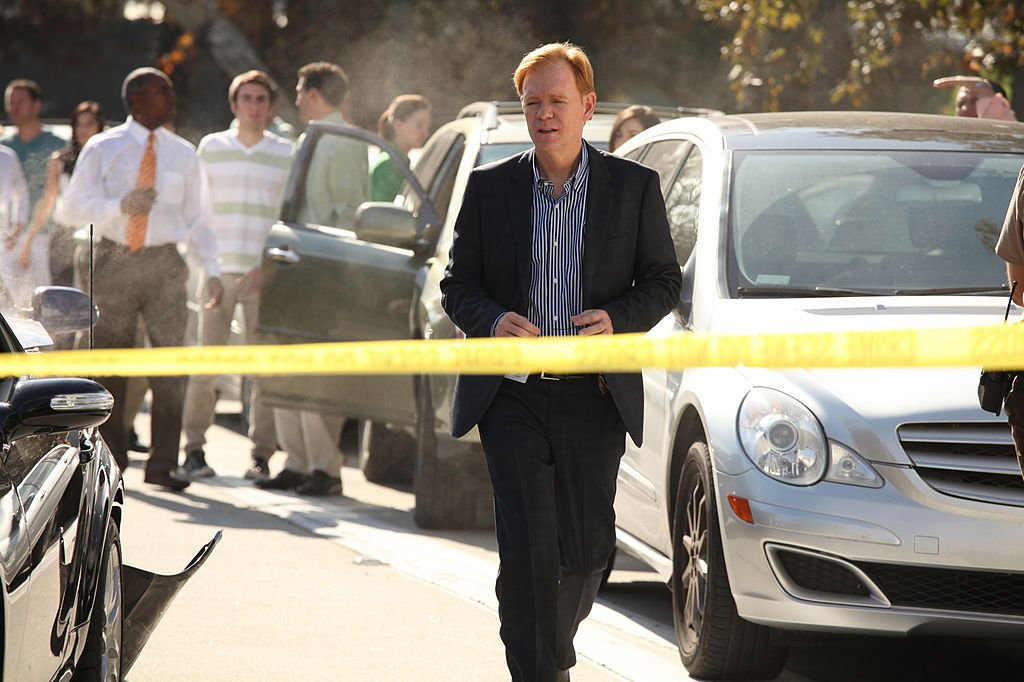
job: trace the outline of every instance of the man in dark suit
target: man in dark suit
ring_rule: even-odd
[[[450,262],[441,285],[443,308],[468,337],[507,336],[575,336],[646,331],[673,308],[682,286],[656,172],[597,150],[582,141],[583,125],[592,117],[596,102],[592,67],[583,51],[569,43],[544,45],[525,56],[513,76],[535,147],[519,156],[478,169],[471,175],[456,226]],[[545,374],[459,377],[452,408],[452,432],[457,438],[478,425],[494,490],[500,569],[496,587],[506,659],[513,681],[566,680],[576,657],[572,643],[578,625],[589,613],[615,543],[613,503],[618,462],[624,451],[626,431],[638,445],[643,432],[643,388],[641,374]]]

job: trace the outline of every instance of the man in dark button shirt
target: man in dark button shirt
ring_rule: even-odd
[[[443,308],[468,337],[582,336],[646,331],[671,310],[682,286],[657,175],[653,170],[595,149],[583,141],[582,132],[596,105],[593,71],[584,51],[568,43],[541,46],[524,57],[513,78],[535,147],[521,155],[477,169],[470,178],[455,229],[451,259],[441,285]],[[566,680],[576,658],[572,643],[578,625],[589,613],[615,543],[613,503],[617,470],[627,432],[639,445],[643,428],[643,386],[640,372],[629,374],[547,374],[458,377],[452,409],[452,432],[457,438],[478,425],[494,491],[500,569],[496,587],[507,664],[514,681]]]

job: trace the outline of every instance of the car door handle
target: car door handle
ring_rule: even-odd
[[[265,252],[268,258],[275,261],[283,263],[294,264],[299,263],[301,259],[299,255],[287,248],[270,247]]]

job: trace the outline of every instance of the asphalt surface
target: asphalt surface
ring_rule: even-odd
[[[241,477],[248,463],[248,441],[236,433],[216,425],[209,434],[208,461],[220,474],[177,495],[142,483],[142,456],[135,456],[126,474],[127,498],[122,536],[125,562],[159,573],[177,573],[203,544],[222,528],[224,537],[204,566],[180,592],[129,675],[129,682],[185,680],[502,680],[507,678],[494,607],[465,595],[466,556],[432,540],[403,532],[389,518],[401,522],[409,513],[399,505],[410,496],[394,491],[395,508],[366,502],[369,485],[358,470],[347,466],[343,474],[347,495],[327,501],[257,490]],[[574,681],[591,682],[629,679],[583,657],[571,674]],[[482,572],[470,580],[487,584],[493,602],[494,568],[485,558],[469,569]],[[417,577],[417,553],[431,566],[428,576]],[[461,563],[441,569],[447,556]],[[374,485],[376,498],[389,491]],[[477,555],[485,557],[489,550],[477,547]]]
[[[143,457],[136,455],[126,475],[127,498],[122,536],[125,562],[159,573],[178,573],[203,544],[222,528],[224,537],[206,564],[180,592],[129,675],[128,682],[195,680],[507,681],[492,584],[498,567],[492,531],[428,532],[416,528],[411,519],[412,496],[408,491],[370,484],[353,465],[343,469],[345,496],[322,500],[258,490],[241,477],[248,464],[249,442],[222,417],[209,433],[208,460],[220,475],[194,484],[181,495],[142,484]],[[816,639],[792,646],[786,669],[775,682],[955,682],[1022,679],[1024,649],[1014,642],[864,637]],[[609,582],[575,640],[580,663],[571,671],[574,682],[690,680],[678,657],[672,623],[670,594],[658,577],[632,560],[620,558]],[[144,415],[139,417],[140,433],[147,433]],[[270,463],[275,471],[283,455]]]

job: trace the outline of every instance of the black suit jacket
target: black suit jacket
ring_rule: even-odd
[[[657,173],[643,165],[588,147],[589,172],[582,275],[583,309],[602,308],[609,313],[615,333],[647,331],[675,306],[680,292],[681,275],[674,251]],[[450,260],[441,284],[442,306],[455,324],[469,337],[489,337],[494,321],[507,310],[527,316],[531,281],[533,149],[517,156],[476,169],[470,177],[455,228]],[[484,415],[504,377],[460,375],[457,379],[451,414],[451,433],[458,438],[472,429]],[[643,440],[643,387],[641,373],[606,374],[606,380],[630,436],[638,446]]]

